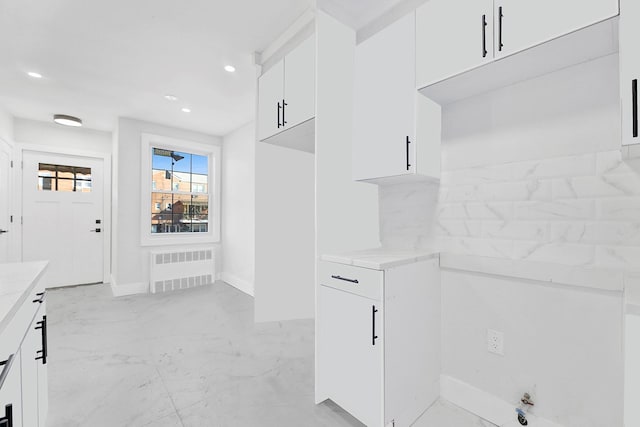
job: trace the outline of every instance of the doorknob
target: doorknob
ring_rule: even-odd
[[[97,229],[90,230],[90,232],[94,232],[99,233],[101,232],[101,228],[95,228]]]
[[[8,233],[8,230],[4,230],[0,229],[0,234],[7,233]]]

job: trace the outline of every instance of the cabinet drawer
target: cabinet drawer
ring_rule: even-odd
[[[383,294],[383,271],[374,270],[331,262],[320,262],[319,271],[320,284],[337,289],[343,290],[358,295],[377,300],[382,300]]]

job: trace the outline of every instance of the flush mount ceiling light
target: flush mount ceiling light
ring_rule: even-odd
[[[180,110],[185,113],[190,113],[191,111],[191,109],[186,107],[185,107]]]
[[[78,127],[82,126],[82,120],[76,117],[67,115],[59,114],[55,114],[53,120],[56,123],[61,125],[74,127]]]
[[[37,79],[41,79],[43,76],[39,73],[31,71],[26,74],[30,77]]]
[[[165,99],[169,101],[177,101],[178,99],[177,97],[173,95],[168,94],[164,96]]]
[[[226,65],[224,68],[224,70],[230,73],[232,73],[236,71],[236,68],[234,66],[230,65]]]

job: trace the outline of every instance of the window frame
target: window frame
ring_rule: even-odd
[[[141,197],[140,236],[141,246],[178,245],[204,243],[219,243],[220,239],[221,169],[221,159],[222,151],[221,146],[213,144],[207,144],[191,141],[150,134],[142,134],[141,141]],[[204,156],[208,157],[208,191],[202,194],[208,195],[209,205],[208,232],[176,233],[151,233],[151,222],[152,174],[152,148],[161,148]]]

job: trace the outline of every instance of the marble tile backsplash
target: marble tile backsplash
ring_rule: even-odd
[[[635,271],[640,271],[640,170],[636,164],[623,159],[620,148],[619,102],[617,98],[617,63],[615,57],[606,58],[460,102],[443,109],[442,174],[440,184],[409,184],[380,187],[381,243],[396,248],[418,249],[435,247],[443,252]],[[587,81],[603,81],[596,93],[582,90]],[[517,102],[527,98],[527,103]]]
[[[528,162],[521,162],[444,172],[439,190],[438,209],[435,231],[440,249],[447,252],[576,265],[640,271],[640,175],[622,160],[620,150],[583,154]]]

